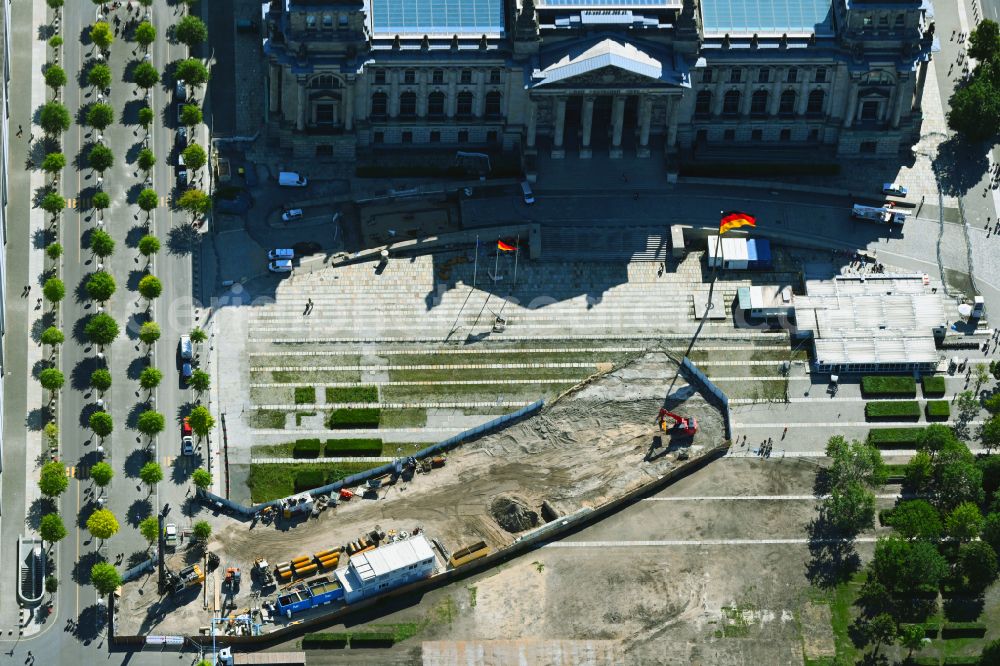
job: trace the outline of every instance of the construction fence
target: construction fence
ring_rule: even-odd
[[[731,417],[727,395],[720,389],[696,366],[685,356],[681,363],[681,369],[687,380],[694,384],[704,392],[711,402],[714,402],[723,414],[725,435],[727,441],[732,439]]]

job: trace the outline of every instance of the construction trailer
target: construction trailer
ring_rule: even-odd
[[[749,266],[749,254],[746,238],[738,237],[722,237],[720,242],[718,235],[708,235],[707,240],[708,267],[713,268],[719,268],[729,270],[746,270]]]
[[[748,287],[742,287],[737,290],[737,300],[736,307],[747,316],[754,318],[783,317],[792,318],[795,313],[795,302],[794,295],[790,286],[757,285]]]
[[[773,266],[773,261],[770,243],[768,239],[751,238],[747,240],[748,262],[748,268],[762,270],[771,269]]]
[[[230,646],[219,649],[217,662],[217,666],[305,666],[306,662],[305,653],[301,651],[291,652],[269,652],[233,653]]]
[[[337,580],[325,577],[321,577],[307,583],[299,583],[278,596],[275,605],[277,612],[290,619],[293,614],[342,600],[345,592]]]
[[[435,557],[429,541],[421,534],[402,541],[386,544],[374,549],[351,556],[348,566],[337,570],[335,574],[343,590],[345,602],[349,604],[425,578],[433,574],[435,567]]]

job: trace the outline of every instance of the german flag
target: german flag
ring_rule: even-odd
[[[497,244],[498,249],[502,251],[509,252],[515,251],[517,248],[515,244],[509,243],[498,239]]]
[[[736,211],[730,211],[723,214],[720,221],[719,234],[721,235],[730,230],[745,226],[755,227],[756,223],[756,218],[744,212]]]

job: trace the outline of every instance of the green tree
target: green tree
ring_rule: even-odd
[[[834,436],[828,441],[826,452],[833,462],[829,475],[831,485],[836,486],[849,481],[857,481],[869,487],[876,486],[883,484],[888,476],[880,452],[875,447],[856,440],[849,443],[841,436]]]
[[[92,252],[97,256],[103,259],[113,255],[115,248],[115,242],[112,236],[102,229],[96,229],[90,233],[89,246]]]
[[[996,448],[1000,447],[1000,414],[994,414],[983,425],[980,432],[980,438],[984,447],[991,451]]]
[[[1000,121],[1000,92],[988,76],[975,75],[968,84],[959,88],[951,95],[947,117],[948,127],[972,141],[977,142],[992,138]]]
[[[98,368],[91,373],[90,384],[94,389],[102,393],[108,390],[112,384],[112,374],[106,369],[102,368]]]
[[[147,275],[139,280],[138,289],[141,295],[148,300],[151,301],[160,296],[162,292],[162,283],[155,275]]]
[[[200,541],[205,542],[210,536],[212,531],[210,524],[206,521],[202,520],[194,523],[193,528],[194,536]]]
[[[54,575],[50,575],[45,578],[45,591],[51,595],[54,595],[57,591],[59,586],[59,582],[58,578]]]
[[[995,666],[996,664],[1000,664],[1000,638],[987,644],[982,651],[979,662],[981,666]]]
[[[868,567],[869,576],[880,583],[893,596],[910,595],[916,592],[931,592],[937,590],[940,581],[948,572],[948,563],[933,544],[925,541],[908,541],[896,536],[880,537],[876,542],[874,556]]]
[[[197,88],[203,85],[208,81],[209,73],[206,67],[200,60],[193,58],[188,58],[177,63],[175,71],[175,77],[179,80],[187,84]]]
[[[59,49],[64,43],[64,39],[59,35],[53,35],[48,41],[49,46],[55,50]]]
[[[149,126],[155,118],[154,113],[150,107],[146,106],[139,109],[138,114],[137,114],[139,123],[144,129],[148,129]]]
[[[62,518],[58,513],[53,512],[45,515],[41,518],[39,525],[39,534],[43,540],[52,544],[62,540],[67,534]]]
[[[198,468],[191,474],[192,481],[196,487],[205,490],[212,484],[212,474],[203,468]]]
[[[59,370],[55,368],[46,368],[40,372],[38,378],[40,383],[43,388],[53,393],[61,389],[65,381],[63,373]]]
[[[909,539],[916,538],[934,540],[940,537],[942,530],[942,525],[937,511],[931,504],[923,499],[902,501],[894,508],[889,519],[889,523],[899,535]]]
[[[70,128],[72,121],[70,114],[66,107],[61,103],[54,101],[49,101],[41,108],[39,116],[39,123],[46,134],[53,135],[65,132]]]
[[[156,191],[150,188],[145,188],[139,193],[137,202],[140,208],[146,212],[149,213],[159,205],[159,197]]]
[[[106,487],[110,482],[114,475],[114,471],[111,465],[106,462],[102,461],[97,463],[91,468],[90,473],[91,480],[99,487]]]
[[[211,201],[209,196],[202,190],[195,188],[191,188],[184,192],[178,199],[178,205],[183,209],[195,216],[202,215],[208,212],[211,206]]]
[[[50,64],[45,69],[44,77],[46,84],[55,91],[65,86],[67,81],[67,76],[63,68],[54,64]]]
[[[1000,58],[1000,25],[994,21],[985,18],[969,33],[969,44],[968,55],[978,61],[989,62],[997,62]]]
[[[199,369],[194,371],[190,380],[190,385],[199,393],[204,393],[209,389],[211,381],[210,374]]]
[[[63,299],[65,295],[65,287],[63,282],[58,278],[53,277],[46,280],[43,286],[43,293],[45,298],[52,303],[57,303]]]
[[[46,155],[41,166],[42,170],[53,176],[57,176],[65,167],[66,163],[66,159],[64,154],[60,152],[51,152]]]
[[[109,595],[122,585],[122,580],[115,567],[109,563],[105,562],[100,562],[93,565],[90,573],[91,581],[100,595]]]
[[[874,642],[875,646],[872,654],[877,655],[882,645],[891,645],[896,639],[898,630],[895,619],[888,613],[881,613],[870,620],[866,626],[866,633],[870,641]]]
[[[110,207],[110,197],[107,192],[100,191],[95,193],[91,200],[91,203],[94,208],[101,211]]]
[[[138,165],[143,171],[147,172],[151,171],[156,163],[156,158],[152,150],[143,147],[139,152],[137,161]]]
[[[63,464],[57,461],[51,461],[42,466],[38,483],[39,488],[43,495],[52,498],[57,497],[63,493],[68,488],[68,480],[65,468]]]
[[[195,16],[188,15],[184,17],[176,24],[174,32],[177,41],[186,44],[189,48],[193,48],[199,44],[207,40],[208,33],[205,23]]]
[[[53,242],[46,247],[46,254],[51,260],[56,261],[62,256],[63,252],[63,248],[61,244],[57,242]]]
[[[911,659],[914,651],[918,651],[924,647],[925,627],[921,624],[909,624],[900,627],[899,636],[901,645],[909,650],[907,660]]]
[[[192,341],[197,344],[204,343],[207,339],[207,335],[204,330],[199,327],[194,327],[191,331],[189,335]]]
[[[102,102],[98,102],[91,105],[88,109],[86,119],[88,125],[95,128],[100,131],[104,130],[114,122],[115,115],[114,108],[110,105]]]
[[[180,117],[181,124],[185,126],[192,127],[201,123],[203,119],[202,110],[195,104],[187,104],[182,107]]]
[[[151,63],[143,61],[136,66],[133,71],[133,82],[140,87],[146,89],[151,88],[159,83],[160,79],[160,73]]]
[[[163,480],[163,472],[161,466],[155,460],[144,464],[140,471],[139,475],[142,482],[149,486],[149,492],[151,493],[155,485]]]
[[[63,332],[58,328],[54,326],[50,326],[41,333],[40,340],[42,344],[55,347],[63,343],[65,339]]]
[[[162,372],[158,369],[154,367],[147,367],[140,373],[140,386],[144,389],[150,391],[158,386],[162,379]]]
[[[63,6],[64,0],[46,0],[49,7],[55,10],[59,9]]]
[[[982,471],[976,466],[975,458],[966,445],[960,442],[958,444],[941,451],[935,461],[934,478],[935,504],[941,510],[951,510],[963,502],[972,502],[977,504],[983,501],[984,497],[982,486]]]
[[[88,155],[88,162],[90,167],[102,174],[114,165],[114,155],[110,148],[102,144],[96,144],[90,151]]]
[[[109,538],[119,531],[119,525],[117,520],[113,513],[107,509],[99,509],[92,513],[86,522],[87,528],[93,537],[104,540]]]
[[[111,86],[112,78],[112,72],[109,66],[103,63],[98,62],[91,66],[87,75],[87,80],[89,85],[97,89],[104,90]]]
[[[978,537],[982,528],[983,519],[978,506],[971,502],[962,502],[945,518],[945,530],[949,537],[962,541],[968,541]]]
[[[148,50],[148,47],[155,41],[157,34],[156,28],[152,24],[147,21],[143,21],[136,28],[134,33],[136,42],[140,44],[144,49]]]
[[[86,283],[85,287],[89,298],[94,301],[105,302],[110,299],[116,290],[116,284],[112,274],[102,270],[93,273]]]
[[[198,143],[193,143],[183,150],[183,156],[185,164],[191,169],[196,171],[202,168],[207,163],[207,156],[205,151]]]
[[[904,471],[905,485],[910,488],[915,492],[922,494],[928,492],[930,486],[933,481],[933,462],[930,455],[927,451],[918,451],[916,455],[906,465]]]
[[[140,534],[151,544],[159,539],[159,520],[157,516],[149,516],[140,522],[139,527]]]
[[[163,414],[150,409],[140,414],[137,420],[137,429],[143,434],[151,438],[165,429],[165,419]]]
[[[42,209],[54,216],[62,212],[66,205],[65,199],[55,191],[49,191],[43,198],[40,205]]]
[[[100,21],[95,23],[92,27],[90,33],[90,39],[102,52],[107,52],[114,40],[114,34],[107,22]]]
[[[147,258],[158,253],[160,246],[160,242],[158,238],[152,235],[146,235],[140,239],[138,247],[141,254],[147,257]]]
[[[43,429],[43,433],[46,445],[51,449],[57,449],[59,444],[59,429],[57,423],[49,421],[51,422],[46,423]]]
[[[117,323],[111,316],[106,313],[99,313],[90,319],[85,326],[85,333],[88,339],[93,343],[103,347],[113,342],[117,337],[120,331]]]
[[[1000,390],[983,400],[982,405],[989,413],[993,415],[1000,414]],[[999,365],[994,367],[1000,367]]]
[[[189,422],[194,432],[200,437],[206,437],[215,425],[214,419],[206,407],[199,405],[192,410],[189,415]]]
[[[998,575],[998,564],[997,555],[993,548],[987,543],[982,541],[974,541],[960,545],[957,564],[957,570],[964,578],[970,588],[976,590],[983,590],[994,582]]]
[[[108,412],[102,411],[98,411],[91,414],[89,418],[89,427],[97,436],[103,439],[111,434],[113,430],[113,418]]]
[[[856,480],[849,480],[834,487],[829,498],[823,502],[823,512],[829,523],[845,534],[854,535],[873,524],[875,512],[875,495]]]
[[[152,321],[146,321],[140,328],[139,337],[142,342],[148,345],[151,345],[159,339],[161,335],[161,330],[158,324]]]

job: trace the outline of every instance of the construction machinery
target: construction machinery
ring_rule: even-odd
[[[665,408],[661,408],[657,418],[657,422],[661,430],[675,434],[690,437],[697,433],[698,429],[697,419],[684,417],[669,411]],[[673,420],[673,425],[668,429],[667,418]]]
[[[235,593],[238,589],[241,581],[241,570],[237,567],[230,567],[226,569],[225,576],[225,581],[231,593]]]
[[[205,578],[204,573],[198,565],[192,565],[182,569],[176,573],[169,571],[167,573],[167,581],[173,593],[176,594],[195,586],[199,585],[204,582]]]
[[[262,588],[266,588],[274,584],[274,577],[270,569],[269,564],[266,559],[260,558],[256,558],[254,562],[254,571],[260,583]]]

